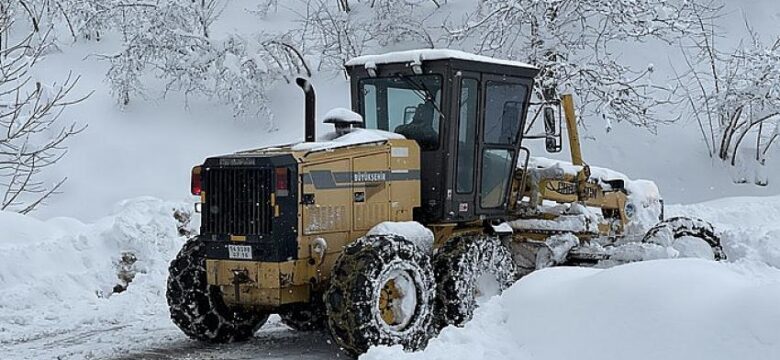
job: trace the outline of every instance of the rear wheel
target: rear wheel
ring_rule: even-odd
[[[206,277],[204,250],[203,243],[195,238],[188,241],[170,265],[166,294],[172,320],[185,334],[196,340],[220,343],[242,341],[251,337],[267,320],[269,314],[240,308],[229,307],[224,302],[219,287],[208,285]]]
[[[678,251],[681,257],[697,257],[711,259],[719,261],[726,260],[727,256],[723,250],[719,237],[716,235],[712,226],[709,222],[700,219],[681,217],[675,217],[660,222],[648,231],[643,239],[643,242],[656,244],[667,247],[671,247]]]
[[[435,255],[434,266],[437,282],[437,326],[442,327],[448,325],[460,326],[471,319],[474,311],[478,306],[492,297],[501,293],[513,284],[518,274],[510,252],[502,243],[498,237],[485,235],[455,237],[447,242]]]
[[[435,293],[434,276],[429,256],[411,242],[399,236],[367,236],[349,245],[335,265],[331,280],[331,285],[324,298],[327,312],[329,330],[337,343],[354,356],[363,353],[374,345],[401,345],[408,350],[416,350],[424,347],[431,335],[432,310]]]

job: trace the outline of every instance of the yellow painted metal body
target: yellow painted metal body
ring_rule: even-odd
[[[620,189],[612,189],[606,192],[603,186],[590,177],[590,167],[583,161],[574,107],[573,95],[569,94],[564,94],[561,99],[566,124],[572,164],[579,169],[576,174],[565,174],[559,178],[541,178],[535,179],[527,174],[528,169],[516,169],[512,189],[512,203],[520,217],[533,218],[540,218],[548,220],[556,219],[555,215],[540,213],[524,214],[521,208],[530,209],[536,209],[545,201],[560,203],[577,203],[590,207],[600,209],[605,219],[604,223],[597,224],[598,233],[589,233],[575,234],[586,240],[594,236],[621,236],[628,222],[628,218],[624,208],[628,199],[626,193]],[[539,229],[529,229],[514,233],[515,238],[520,239],[543,240],[555,231],[543,231]]]
[[[413,209],[420,206],[420,185],[419,176],[420,164],[419,147],[413,140],[393,139],[383,144],[357,145],[320,151],[292,151],[284,148],[267,151],[277,153],[290,153],[298,160],[300,177],[297,185],[303,194],[314,194],[316,201],[312,204],[298,203],[298,260],[279,263],[227,260],[207,260],[208,284],[220,286],[227,303],[254,306],[264,308],[274,308],[287,304],[309,301],[310,292],[319,290],[330,276],[331,270],[346,245],[365,235],[374,226],[385,221],[411,221]],[[316,183],[308,183],[301,180],[318,172],[327,172],[333,174],[350,174],[353,178],[326,188],[318,188]],[[234,284],[234,271],[243,271],[249,276],[250,282]],[[314,249],[323,241],[328,245],[320,253]],[[356,193],[363,193],[363,201],[355,201]],[[239,241],[246,238],[235,234],[230,240]]]
[[[419,146],[413,140],[389,140],[382,144],[356,145],[322,151],[293,151],[288,148],[257,151],[292,154],[297,160],[299,177],[297,185],[301,194],[315,194],[316,201],[312,204],[299,203],[297,227],[298,231],[298,248],[297,259],[279,263],[230,260],[208,260],[206,264],[209,284],[221,287],[225,301],[229,304],[274,309],[287,304],[308,302],[312,293],[321,293],[326,285],[334,265],[346,245],[365,235],[373,226],[385,221],[413,221],[413,209],[420,206],[420,165]],[[556,215],[542,213],[524,214],[522,207],[535,209],[545,201],[560,203],[579,203],[586,206],[600,208],[609,223],[598,224],[598,233],[575,234],[582,239],[598,236],[619,236],[627,222],[624,210],[627,199],[626,194],[620,191],[605,191],[602,186],[589,178],[590,171],[587,165],[583,165],[572,97],[568,95],[562,98],[573,164],[581,166],[576,174],[566,174],[559,178],[536,179],[523,173],[526,169],[518,169],[513,176],[510,213],[519,218],[554,220]],[[481,220],[470,223],[426,224],[434,233],[437,248],[453,237],[484,232],[486,227]],[[349,174],[356,177],[342,184],[321,188],[314,182],[303,181],[307,176],[312,177],[319,172]],[[542,241],[550,235],[549,231],[529,229],[515,232],[514,238],[516,242]],[[373,182],[369,174],[398,174],[404,180],[383,179]],[[234,283],[236,272],[242,272],[249,280],[240,284]],[[357,202],[354,198],[358,192],[364,194],[364,201]],[[245,236],[233,235],[231,241],[244,241]],[[417,178],[403,175],[418,174]],[[321,249],[323,241],[327,246]]]
[[[572,161],[572,164],[579,166],[583,165],[583,161],[576,120],[573,97],[571,94],[566,94],[561,97],[561,102],[565,116]]]

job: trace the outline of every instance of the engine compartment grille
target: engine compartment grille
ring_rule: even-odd
[[[256,235],[270,234],[271,230],[273,213],[271,202],[273,187],[273,170],[269,168],[211,168],[206,170],[203,178],[206,197],[202,213],[202,231],[207,234]]]

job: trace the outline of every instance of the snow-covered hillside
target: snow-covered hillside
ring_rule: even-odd
[[[303,138],[303,95],[295,84],[280,84],[269,95],[275,130],[268,132],[268,119],[234,120],[229,108],[191,101],[186,111],[181,96],[170,92],[166,98],[140,98],[124,109],[119,108],[105,79],[108,64],[95,55],[114,52],[120,47],[119,38],[109,34],[99,42],[80,41],[60,48],[61,52],[50,54],[37,70],[39,79],[56,79],[69,71],[82,76],[78,89],[83,93],[94,92],[86,101],[66,110],[64,117],[89,126],[69,144],[69,153],[48,175],[50,183],[68,176],[61,194],[54,197],[36,215],[40,218],[66,216],[92,221],[107,213],[116,202],[130,197],[149,196],[179,201],[187,199],[189,170],[207,156],[260,146],[297,141]],[[736,185],[722,165],[708,157],[700,132],[693,119],[682,119],[677,125],[660,127],[657,136],[624,123],[613,124],[610,132],[606,132],[604,120],[590,117],[584,121],[583,154],[589,163],[618,170],[634,178],[652,179],[657,182],[667,203],[686,203],[709,200],[724,196],[773,195],[780,193],[780,162],[776,155],[768,165],[770,186]],[[248,10],[256,9],[257,2],[246,0],[233,0],[213,26],[214,37],[231,32],[245,34],[260,30],[280,32],[295,25],[298,2],[280,3],[276,11],[262,20]],[[743,12],[755,29],[770,38],[777,33],[776,23],[780,18],[780,3],[773,0],[728,1],[720,29],[732,38],[744,35]],[[624,50],[620,58],[640,66],[655,63],[654,81],[660,82],[672,76],[672,68],[683,63],[679,56],[658,50],[659,44],[643,43]],[[318,94],[318,114],[320,119],[332,107],[348,107],[348,84],[341,72],[314,73],[313,82]],[[527,142],[537,156],[554,156],[564,160],[568,157],[567,149],[556,155],[545,154],[542,142]],[[456,13],[460,8],[473,4],[467,0],[451,0],[446,7]],[[331,130],[330,126],[320,125],[319,134]],[[395,45],[391,50],[403,50],[403,45]]]
[[[544,360],[572,358],[599,359],[743,359],[778,359],[780,351],[780,241],[780,196],[759,198],[729,198],[707,203],[669,206],[670,215],[693,215],[711,221],[722,236],[730,261],[722,263],[682,259],[636,263],[603,270],[583,268],[553,268],[533,273],[484,306],[464,328],[447,328],[422,352],[408,355],[397,348],[375,348],[364,359],[524,359]],[[118,204],[114,214],[87,225],[74,219],[58,218],[43,222],[27,216],[0,212],[0,259],[0,348],[4,359],[106,359],[245,358],[267,353],[272,358],[331,359],[341,355],[324,334],[295,333],[273,319],[248,344],[208,345],[188,340],[170,321],[165,296],[167,265],[185,239],[179,236],[173,213],[181,205],[143,197]],[[125,292],[107,296],[117,281],[117,265],[124,250],[136,253],[135,278]]]

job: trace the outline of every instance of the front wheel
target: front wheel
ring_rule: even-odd
[[[351,355],[358,355],[377,345],[401,345],[407,350],[418,350],[425,346],[431,335],[432,311],[435,289],[434,276],[429,255],[423,252],[413,243],[399,236],[366,236],[348,246],[334,267],[330,287],[324,296],[330,332],[336,342]]]
[[[678,251],[681,257],[697,257],[721,261],[725,261],[727,257],[721,245],[720,238],[716,235],[712,225],[708,222],[700,219],[681,217],[675,217],[662,221],[656,225],[647,232],[643,239],[643,243],[650,243],[673,248]]]
[[[224,303],[219,287],[208,285],[206,277],[205,260],[205,250],[202,242],[195,238],[187,242],[170,265],[166,294],[172,320],[186,335],[194,339],[208,342],[223,343],[247,340],[267,321],[268,314],[239,308],[231,308]]]

